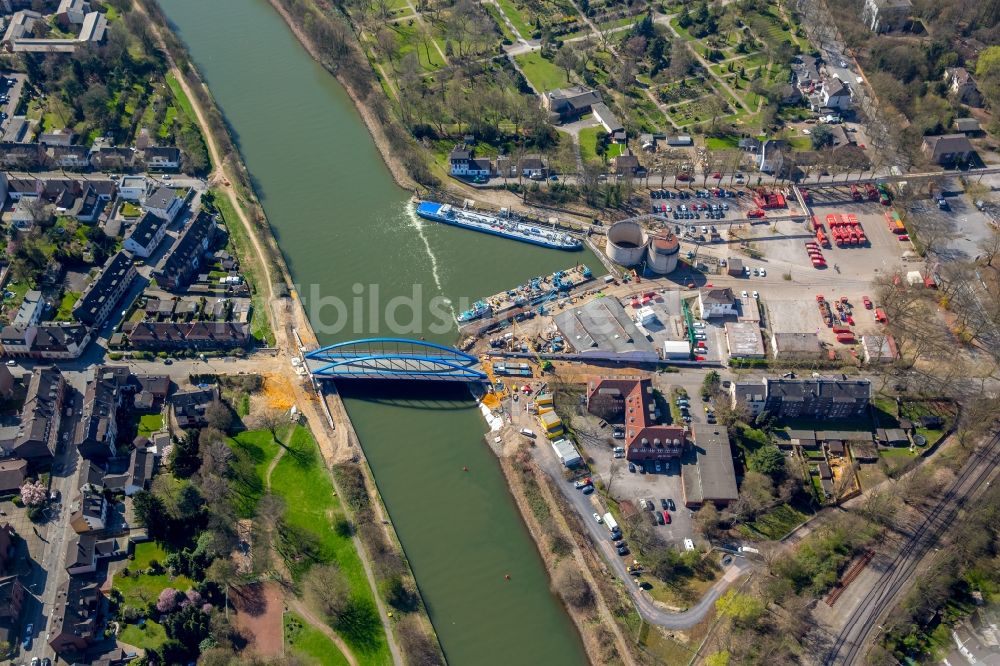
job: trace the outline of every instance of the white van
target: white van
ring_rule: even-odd
[[[522,428],[519,432],[523,435],[529,438],[533,439],[537,436],[536,435],[531,429],[526,428]]]

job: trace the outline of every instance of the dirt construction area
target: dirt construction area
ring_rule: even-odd
[[[235,624],[242,634],[250,640],[254,651],[264,657],[279,657],[283,655],[283,619],[284,605],[282,591],[276,583],[267,582],[244,586],[233,590],[229,596],[237,611]]]

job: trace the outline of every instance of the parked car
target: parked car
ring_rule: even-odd
[[[594,518],[597,523],[603,523],[603,518],[596,512],[592,514]]]
[[[676,507],[673,499],[668,497],[667,502],[668,506],[666,507],[671,511],[675,511]]]
[[[660,501],[662,509],[667,509],[668,507],[668,503],[666,499],[661,499]]]
[[[661,513],[663,513],[663,517],[666,524],[670,524],[671,522],[671,517],[669,512],[665,510]]]
[[[620,556],[625,556],[629,554],[630,552],[627,546],[623,545],[619,547],[618,546],[617,551]]]
[[[636,467],[631,461],[628,465],[628,469],[630,473],[635,473],[636,471]]]
[[[662,514],[656,511],[653,515],[655,519],[655,522],[659,525],[664,525],[664,520]]]
[[[33,623],[29,623],[25,628],[24,632],[24,636],[22,642],[22,648],[25,650],[29,650],[31,647],[33,636]]]

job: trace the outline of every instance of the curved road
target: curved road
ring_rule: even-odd
[[[648,623],[669,629],[689,629],[702,621],[714,603],[728,587],[751,569],[752,564],[742,557],[734,556],[732,565],[726,568],[722,578],[705,593],[699,601],[685,611],[673,612],[658,606],[645,591],[635,585],[634,578],[627,571],[625,561],[614,549],[605,525],[596,523],[592,517],[595,507],[589,498],[564,481],[557,461],[545,447],[537,447],[533,449],[535,461],[546,473],[580,515],[601,556],[615,573],[624,583],[641,617]]]
[[[929,512],[926,519],[916,529],[910,538],[902,544],[891,562],[886,564],[872,589],[849,615],[844,626],[823,658],[823,664],[832,665],[860,663],[866,654],[871,635],[879,629],[883,615],[892,609],[895,602],[910,586],[918,566],[943,533],[951,526],[960,509],[983,487],[989,483],[1000,460],[1000,435],[996,435],[977,451],[972,456],[953,481],[936,507]]]

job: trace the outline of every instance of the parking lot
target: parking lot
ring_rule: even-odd
[[[26,78],[26,74],[0,73],[0,99],[6,98],[6,102],[0,102],[0,136],[7,140],[14,140],[14,138],[7,139],[6,134],[12,116],[14,116],[20,100]]]

